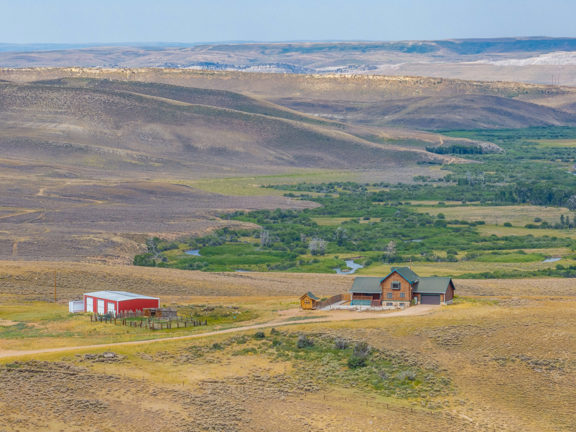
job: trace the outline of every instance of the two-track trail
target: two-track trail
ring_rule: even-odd
[[[256,324],[188,335],[153,339],[104,344],[48,348],[33,350],[11,351],[4,351],[0,349],[0,358],[16,358],[18,357],[54,353],[109,348],[134,345],[141,345],[181,340],[193,339],[267,328],[294,325],[340,321],[353,321],[367,319],[382,319],[398,317],[423,315],[438,310],[438,306],[418,305],[396,312],[385,313],[379,312],[363,312],[359,313],[348,311],[330,311],[330,316],[300,319],[296,321],[290,321],[283,317],[278,320],[268,322],[260,324]]]

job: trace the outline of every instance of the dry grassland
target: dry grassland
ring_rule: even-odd
[[[237,335],[223,335],[194,340],[166,341],[149,345],[115,346],[112,358],[102,357],[107,348],[6,359],[0,362],[0,431],[104,431],[161,428],[186,431],[493,431],[570,431],[575,429],[573,410],[576,381],[576,291],[571,280],[560,279],[528,280],[456,280],[458,302],[426,315],[311,324],[290,321],[291,327],[280,327],[285,334],[307,334],[310,338],[335,337],[364,342],[414,368],[424,364],[431,375],[450,378],[450,387],[424,397],[386,396],[363,380],[353,385],[355,373],[343,363],[336,374],[325,380],[324,364],[307,359],[292,361],[267,354],[274,336],[267,329],[263,340],[254,339],[252,330],[241,346]],[[3,262],[0,268],[1,315],[3,330],[22,321],[53,334],[26,340],[1,340],[2,348],[20,349],[72,342],[66,331],[85,332],[72,345],[119,340],[119,335],[103,324],[82,327],[68,318],[57,320],[65,306],[63,302],[92,289],[123,289],[158,295],[168,303],[201,302],[216,304],[234,304],[260,311],[259,322],[293,314],[285,311],[294,307],[298,294],[310,290],[322,296],[342,292],[351,286],[352,278],[344,276],[293,274],[212,274],[175,270],[61,263]],[[60,303],[53,306],[41,302],[51,299],[54,270],[57,274]]]

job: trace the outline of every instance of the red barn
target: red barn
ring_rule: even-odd
[[[84,294],[84,311],[102,314],[110,313],[115,315],[120,312],[137,311],[141,311],[145,308],[159,308],[159,298],[152,297],[121,291],[99,291]]]

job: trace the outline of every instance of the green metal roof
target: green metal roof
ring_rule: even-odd
[[[420,277],[417,287],[413,292],[423,294],[445,294],[451,282],[451,278],[447,277]]]
[[[356,277],[354,281],[353,285],[350,290],[351,293],[361,293],[374,294],[381,293],[382,289],[380,284],[383,278],[379,277]]]
[[[320,300],[320,298],[316,296],[311,292],[307,292],[305,295],[301,296],[301,298],[307,296],[312,299],[315,300]]]
[[[392,267],[391,270],[391,274],[395,271],[398,273],[405,279],[412,284],[420,279],[420,277],[408,267]]]

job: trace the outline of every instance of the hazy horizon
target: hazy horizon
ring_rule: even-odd
[[[540,0],[447,0],[432,2],[425,0],[359,0],[353,4],[342,0],[321,0],[313,2],[298,0],[275,2],[260,0],[233,1],[229,0],[214,0],[208,4],[200,1],[168,0],[161,3],[149,0],[82,2],[67,0],[22,0],[18,2],[0,0],[2,11],[0,18],[0,44],[41,44],[102,45],[166,43],[170,44],[318,42],[364,41],[368,42],[391,41],[470,39],[546,36],[551,37],[575,37],[572,17],[576,14],[576,3],[566,0],[550,0],[544,3]]]

